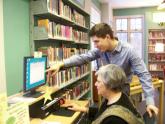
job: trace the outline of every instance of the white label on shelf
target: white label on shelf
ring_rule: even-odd
[[[164,52],[164,44],[162,43],[156,43],[155,46],[155,52]]]

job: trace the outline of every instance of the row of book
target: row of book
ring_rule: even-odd
[[[70,20],[80,25],[85,27],[85,17],[74,9],[67,5],[61,0],[47,0],[47,5],[48,9],[51,13],[66,17]]]
[[[89,73],[89,64],[86,64],[82,65],[78,67],[74,67],[63,70],[62,70],[58,72],[53,76],[50,75],[53,73],[49,72],[47,74],[47,83],[51,86],[55,86],[59,87],[59,88],[67,85],[71,83],[75,80],[79,78],[83,75],[87,73],[88,71]]]
[[[165,66],[165,64],[159,64],[161,63],[157,64],[149,64],[148,66],[150,71],[162,71]]]
[[[165,31],[152,31],[150,32],[149,33],[149,38],[165,38]]]
[[[68,40],[72,40],[78,42],[88,42],[88,33],[77,30],[72,28],[72,27],[64,25],[61,25],[61,24],[50,21],[48,20],[50,19],[41,19],[39,20],[38,21],[38,28],[44,28],[46,32],[48,35],[48,37],[53,38],[60,38],[58,37],[64,38]],[[35,32],[37,33],[39,32]],[[34,34],[36,35],[38,34]]]
[[[73,29],[73,39],[75,42],[82,43],[88,43],[88,33],[87,33]]]
[[[155,45],[156,43],[160,43],[165,44],[165,40],[159,40],[155,39],[157,40],[153,39],[150,39],[149,41],[149,45]]]
[[[69,68],[58,72],[57,74],[52,77],[51,74],[51,72],[47,74],[47,82],[52,86],[56,86],[60,87],[67,84],[68,83],[72,80],[73,80],[80,77],[84,74],[88,72],[89,72],[89,64],[84,64],[84,65],[76,67]],[[48,65],[50,66],[56,64],[58,64],[59,61],[63,61],[63,60],[68,58],[72,56],[73,55],[86,53],[88,50],[89,49],[77,48],[68,48],[64,45],[62,45],[62,47],[57,48],[59,47],[54,48],[50,46],[48,47],[42,47],[38,48],[38,51],[43,52],[41,53],[48,56]]]
[[[63,98],[66,99],[70,100],[73,99],[77,99],[84,93],[89,90],[89,82],[86,80],[84,80],[82,81],[76,85],[72,88],[68,89],[67,88],[64,94],[63,93]]]
[[[165,55],[163,54],[152,54],[154,55],[149,55],[148,60],[152,62],[152,61],[156,61],[159,62],[164,61],[165,63]]]
[[[88,52],[88,49],[80,48],[73,48],[67,47],[64,45],[61,47],[55,47],[55,48],[50,46],[48,47],[42,47],[38,48],[38,51],[42,52],[43,55],[47,55],[48,57],[48,62],[50,62],[48,63],[61,61],[68,58],[72,56],[72,55],[81,54]]]
[[[164,49],[165,51],[165,45],[163,48],[159,49],[156,48],[154,44],[153,46],[148,46],[148,52],[151,53],[155,53],[153,52],[157,53],[161,53],[165,52]]]
[[[72,27],[59,24],[58,24],[54,22],[49,21],[49,19],[41,19],[39,20],[38,21],[38,27],[43,28],[45,28],[46,32],[48,35],[48,37],[52,38],[61,37],[65,38],[69,40],[72,40]]]
[[[153,79],[157,79],[155,80],[160,79],[164,79],[164,75],[161,71],[161,73],[156,73],[158,72],[154,73],[151,73],[152,80]]]

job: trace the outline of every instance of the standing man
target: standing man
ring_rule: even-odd
[[[92,27],[92,28],[89,33],[90,38],[91,37],[95,47],[95,49],[91,50],[87,53],[79,55],[75,55],[55,65],[51,66],[52,67],[46,71],[54,71],[52,75],[53,75],[59,71],[61,67],[69,67],[81,65],[83,64],[97,59],[100,58],[101,60],[102,65],[113,64],[115,64],[121,67],[125,71],[127,78],[127,83],[123,89],[123,91],[127,94],[131,93],[130,92],[130,88],[129,84],[132,80],[132,75],[134,74],[138,76],[142,85],[143,90],[145,95],[147,108],[146,109],[150,116],[151,117],[153,113],[153,111],[156,115],[158,114],[158,110],[154,102],[154,93],[153,86],[151,80],[151,76],[148,71],[142,59],[138,56],[130,45],[126,44],[124,44],[116,40],[113,34],[113,32],[111,28],[108,24],[104,23],[99,23]]]

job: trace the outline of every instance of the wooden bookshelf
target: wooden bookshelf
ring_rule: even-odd
[[[48,63],[49,65],[57,63],[73,55],[77,54],[81,54],[87,52],[90,48],[90,44],[88,34],[90,26],[90,16],[84,9],[80,7],[71,0],[31,0],[30,5],[30,43],[31,53],[33,54],[34,51],[40,51],[44,54],[48,56]],[[76,97],[69,97],[71,98],[78,99],[84,96],[85,94],[90,92],[90,74],[91,68],[89,63],[78,67],[74,67],[58,72],[56,76],[52,77],[48,73],[47,78],[47,82],[52,86],[57,88],[56,92],[63,92],[63,94],[69,95],[72,93],[68,92],[66,94],[65,90],[67,90],[81,87],[80,92]],[[87,84],[83,82],[88,82]],[[84,89],[84,84],[86,87]],[[86,86],[88,84],[89,87]]]
[[[86,90],[75,99],[79,100],[80,99],[90,91],[90,89],[88,89]]]
[[[149,29],[148,34],[149,38],[148,36],[148,67],[150,72],[152,76],[153,77],[157,77],[163,79],[164,79],[164,72],[163,74],[165,67],[165,62],[164,64],[165,60],[165,29]],[[160,46],[157,45],[160,44]]]

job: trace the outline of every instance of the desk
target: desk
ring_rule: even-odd
[[[45,121],[50,122],[59,122],[61,124],[72,124],[77,118],[77,116],[78,118],[81,113],[82,112],[75,112],[73,116],[71,117],[58,116],[54,115],[50,115],[46,118],[44,120],[38,119],[34,119],[36,118],[31,119],[31,123],[29,124],[40,124]],[[87,106],[88,105],[88,101],[87,100],[85,101],[73,101],[75,102],[81,106]]]
[[[164,111],[163,107],[164,103],[163,105],[164,101],[164,81],[162,80],[157,80],[159,81],[154,81],[153,84],[154,88],[158,88],[159,92],[159,124],[163,124],[163,111]],[[139,84],[132,86],[134,85],[131,85],[130,92],[131,95],[138,94],[138,93],[142,93],[143,92],[141,84],[139,82]]]
[[[43,120],[42,120],[38,118],[32,118],[30,122],[30,124],[43,124],[41,123],[45,121],[50,122],[60,122],[60,124],[70,124],[72,123],[80,116],[81,112],[75,112],[73,116],[71,117],[60,116],[52,115],[51,114]],[[28,103],[29,106],[37,102],[38,101],[42,100],[44,98],[43,95],[37,98],[26,98],[22,97],[23,93],[22,92],[17,94],[16,94],[12,96],[8,97],[9,101],[15,101],[20,102],[18,101],[23,101],[27,103]],[[80,105],[81,106],[87,106],[89,102],[87,101],[89,100],[84,100],[86,101],[72,101]],[[53,93],[59,90],[58,88],[54,87],[52,87],[52,93]],[[47,87],[42,87],[37,90],[45,92],[46,88]]]
[[[31,105],[37,102],[38,101],[42,100],[44,98],[44,94],[37,98],[27,97],[23,97],[23,94],[25,93],[21,92],[19,93],[8,97],[8,101],[10,101],[14,103],[15,102],[25,102],[29,104],[27,105]],[[36,90],[44,93],[46,92],[46,90],[47,86],[43,86],[39,88]],[[57,87],[50,87],[52,92],[50,93],[52,94],[59,90],[59,88]]]

